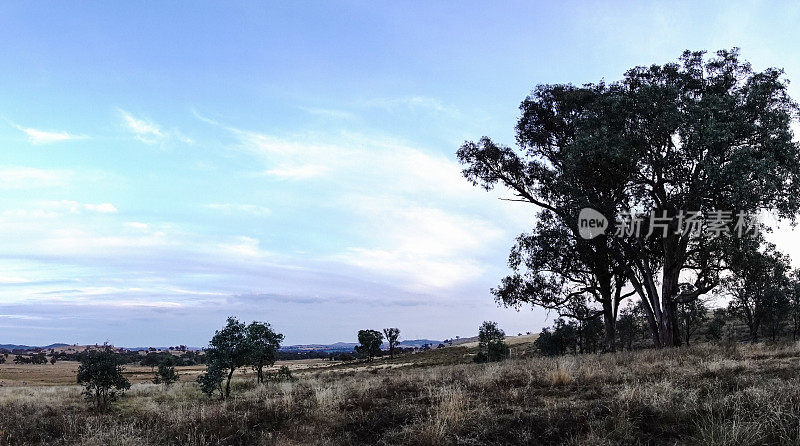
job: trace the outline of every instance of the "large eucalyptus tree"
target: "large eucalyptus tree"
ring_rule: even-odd
[[[800,150],[792,138],[790,126],[798,107],[788,94],[782,70],[772,68],[755,73],[734,48],[707,60],[704,52],[685,52],[677,63],[632,68],[620,82],[576,86],[568,85],[541,85],[520,105],[516,149],[499,145],[484,137],[478,143],[467,142],[457,151],[467,179],[489,190],[499,183],[514,191],[517,200],[538,206],[540,222],[532,234],[521,238],[510,259],[515,272],[494,292],[503,303],[561,304],[578,291],[602,304],[608,339],[613,339],[613,323],[622,287],[628,282],[641,299],[656,346],[670,346],[679,344],[676,305],[696,299],[716,287],[731,247],[736,215],[750,215],[766,210],[792,220],[800,207]],[[618,238],[612,230],[591,239],[582,238],[577,222],[580,210],[589,206],[613,220],[623,214],[660,216],[662,228],[648,236],[627,233]],[[710,229],[710,215],[728,216],[717,233],[687,230],[686,214],[701,215],[701,229]],[[530,266],[521,274],[518,265]],[[656,227],[644,221],[645,230]]]

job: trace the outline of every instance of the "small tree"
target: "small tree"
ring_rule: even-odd
[[[499,328],[496,322],[485,321],[479,328],[479,351],[475,358],[475,362],[490,362],[501,361],[509,356],[509,347],[504,343],[505,335],[504,331]]]
[[[791,324],[792,340],[797,340],[800,333],[800,270],[797,269],[791,272],[787,289],[787,295],[789,306],[789,317]]]
[[[382,331],[386,337],[386,339],[389,344],[390,358],[393,358],[395,349],[397,345],[400,332],[399,328],[386,328]]]
[[[677,311],[677,315],[680,331],[683,335],[684,341],[688,347],[692,336],[697,330],[708,318],[708,310],[703,300],[699,298],[693,301],[685,303],[679,305]]]
[[[174,366],[175,362],[173,358],[165,358],[158,366],[158,370],[155,374],[153,381],[154,384],[163,384],[168,387],[179,379],[179,376],[176,371]]]
[[[206,352],[207,361],[209,365],[209,370],[213,367],[225,372],[227,374],[224,395],[227,398],[230,394],[230,383],[235,370],[247,364],[250,357],[250,352],[249,343],[247,337],[247,330],[245,324],[240,322],[234,317],[228,317],[226,326],[221,330],[216,331],[210,342],[210,347]]]
[[[581,342],[579,334],[578,325],[575,321],[566,321],[562,318],[556,319],[552,328],[543,328],[541,333],[534,342],[534,346],[544,355],[562,355],[569,352],[576,353],[578,352]]]
[[[94,401],[97,410],[104,410],[108,408],[108,404],[116,399],[118,393],[122,394],[131,387],[130,382],[123,375],[123,369],[120,363],[120,355],[109,349],[91,352],[83,358],[77,372],[77,383],[85,386],[84,394],[88,400]]]
[[[741,239],[742,248],[734,252],[731,261],[731,275],[723,281],[724,290],[732,297],[729,303],[729,313],[738,318],[748,326],[750,342],[756,342],[760,331],[766,327],[770,336],[775,336],[781,327],[782,318],[788,310],[788,300],[786,291],[789,281],[787,275],[790,263],[789,258],[778,251],[774,245],[759,239]]]
[[[161,353],[152,352],[148,352],[140,361],[141,366],[147,366],[151,367],[151,372],[163,361],[164,357]]]
[[[643,331],[644,311],[641,304],[630,304],[621,310],[617,324],[617,329],[619,337],[621,349],[625,349],[632,350],[635,342],[640,338]]]
[[[360,330],[358,333],[358,340],[360,344],[354,348],[360,355],[370,361],[376,356],[380,355],[381,351],[380,348],[383,341],[383,334],[376,330]]]
[[[225,371],[216,364],[212,363],[207,367],[206,372],[198,376],[197,381],[200,386],[201,391],[210,397],[215,392],[219,392],[220,398],[224,398],[225,396],[224,390],[222,384],[225,378]]]
[[[279,369],[274,376],[275,381],[286,381],[288,382],[295,381],[298,379],[293,376],[289,367],[283,364]]]
[[[723,308],[717,308],[712,311],[711,317],[707,325],[706,338],[715,341],[719,341],[723,336],[723,330],[727,322],[728,316],[728,312]]]
[[[257,383],[264,383],[263,368],[272,366],[275,362],[277,358],[277,352],[284,337],[283,335],[273,331],[269,323],[253,322],[247,326],[246,332],[249,354],[249,362],[257,373]]]

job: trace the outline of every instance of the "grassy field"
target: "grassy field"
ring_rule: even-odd
[[[233,397],[226,401],[206,398],[191,381],[194,370],[185,371],[182,382],[168,389],[139,380],[108,414],[94,413],[82,399],[79,388],[57,378],[46,387],[40,373],[49,366],[17,366],[29,370],[27,384],[0,386],[0,444],[180,444],[201,445],[224,444],[330,445],[353,444],[477,445],[488,444],[697,444],[740,445],[800,443],[800,348],[795,344],[775,346],[727,344],[723,346],[702,345],[663,351],[653,350],[551,358],[529,357],[524,342],[514,345],[514,358],[496,364],[472,364],[470,347],[452,347],[364,364],[295,363],[296,381],[255,385],[250,375],[237,375]],[[76,364],[56,364],[53,370],[70,371]],[[8,381],[8,364],[0,367],[1,378]],[[146,376],[149,370],[135,369],[130,376]]]
[[[0,364],[0,387],[39,386],[71,385],[76,383],[76,376],[79,363],[74,361],[60,361],[53,364],[34,365],[30,364],[13,364],[14,355],[10,355],[8,361],[4,364]],[[152,381],[154,374],[154,368],[137,365],[126,365],[124,373],[131,383],[146,383]],[[326,364],[326,362],[318,359],[311,360],[279,361],[272,369],[276,369],[282,365],[288,365],[293,371],[300,371],[310,368],[315,368]],[[194,381],[198,375],[205,370],[205,365],[176,367],[184,381]],[[237,378],[245,379],[256,375],[249,369],[242,369],[237,372]]]

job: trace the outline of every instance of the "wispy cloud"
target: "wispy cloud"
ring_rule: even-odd
[[[226,213],[245,213],[257,216],[262,216],[270,214],[270,210],[267,207],[249,204],[216,203],[211,203],[203,206],[209,209]]]
[[[308,107],[300,106],[299,109],[304,111],[309,114],[328,118],[344,120],[352,120],[356,119],[356,115],[350,112],[341,110],[322,108],[312,107]]]
[[[68,176],[71,176],[71,172],[58,170],[39,169],[35,168],[14,166],[15,167],[0,167],[0,189],[22,189],[48,187],[58,186],[64,183]]]
[[[44,203],[46,208],[57,210],[66,210],[72,213],[79,213],[82,211],[87,211],[105,214],[112,214],[118,212],[117,208],[111,203],[100,203],[96,204],[90,203],[80,203],[76,201],[66,200],[60,200],[58,201],[53,201]]]
[[[31,281],[23,277],[15,276],[10,276],[0,275],[0,285],[17,284],[29,283]]]
[[[421,205],[412,201],[396,200],[384,200],[377,197],[363,196],[348,198],[353,205],[353,210],[359,217],[359,224],[370,235],[361,240],[362,246],[351,247],[335,257],[345,262],[368,270],[402,278],[410,289],[417,291],[432,287],[437,288],[452,287],[476,277],[483,273],[483,268],[473,255],[501,238],[505,232],[493,224],[479,217],[461,214],[434,207]]]
[[[122,109],[118,109],[127,128],[136,135],[136,139],[148,145],[153,145],[163,143],[171,139],[177,140],[184,143],[191,144],[193,141],[178,131],[174,130],[169,131],[164,129],[156,123],[150,120],[133,116],[132,114]]]
[[[88,137],[84,135],[80,135],[72,134],[66,131],[50,131],[42,130],[30,127],[24,127],[15,125],[15,127],[26,134],[30,143],[36,145],[40,145],[82,139],[87,139]]]
[[[514,211],[505,211],[507,204],[496,200],[496,196],[476,189],[463,179],[459,163],[445,156],[409,146],[390,138],[352,134],[326,135],[324,140],[314,135],[283,137],[226,126],[238,138],[237,151],[253,156],[268,168],[262,173],[276,178],[296,180],[316,179],[304,186],[306,196],[319,198],[320,202],[308,202],[310,212],[325,212],[325,206],[335,206],[341,220],[358,232],[359,236],[349,241],[340,240],[337,253],[327,256],[329,260],[385,276],[389,282],[402,283],[402,288],[415,292],[449,289],[479,277],[487,269],[476,254],[494,247],[502,237],[510,238],[525,229],[530,217],[509,217],[509,214],[524,213],[526,209],[516,206]],[[475,210],[482,208],[496,219],[476,215]],[[498,214],[504,218],[503,223],[496,223]]]
[[[328,170],[325,166],[312,164],[304,164],[302,165],[281,165],[277,167],[269,169],[264,172],[267,175],[283,179],[299,180],[317,177],[323,174]]]
[[[455,115],[459,115],[459,110],[454,107],[446,105],[441,101],[437,99],[424,96],[415,95],[395,98],[380,98],[367,101],[362,104],[367,107],[380,108],[392,112],[403,110],[414,110],[425,109],[440,114]]]

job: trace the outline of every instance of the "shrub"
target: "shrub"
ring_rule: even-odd
[[[77,376],[77,382],[85,386],[84,394],[88,400],[93,401],[97,410],[104,410],[108,408],[109,403],[116,400],[118,394],[122,394],[131,387],[130,382],[123,375],[123,369],[120,364],[119,356],[109,348],[96,352],[92,352],[83,359],[78,369]]]
[[[501,361],[509,357],[510,352],[509,348],[504,341],[505,334],[502,330],[498,328],[497,323],[485,321],[479,329],[479,348],[478,353],[473,360],[476,362],[492,362]]]
[[[158,366],[158,369],[155,374],[153,381],[154,384],[164,384],[166,388],[178,381],[179,377],[175,369],[174,360],[166,357]]]
[[[221,398],[224,398],[225,394],[222,385],[223,381],[225,378],[225,370],[217,365],[215,364],[210,364],[205,373],[201,374],[197,377],[197,381],[200,387],[201,391],[210,397],[212,396],[214,392],[219,392]]]

